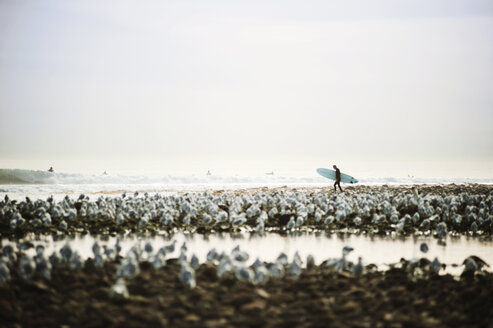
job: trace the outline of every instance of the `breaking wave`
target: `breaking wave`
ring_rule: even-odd
[[[315,171],[312,177],[296,177],[273,175],[254,176],[224,175],[154,175],[122,175],[114,174],[108,175],[94,174],[65,173],[17,169],[0,169],[0,185],[151,185],[157,185],[170,187],[175,186],[186,186],[195,187],[200,186],[214,188],[214,187],[241,186],[259,187],[266,186],[299,186],[328,185],[332,182],[317,175]],[[399,178],[395,177],[373,178],[358,177],[360,185],[379,185],[388,184],[392,185],[405,184],[447,184],[454,183],[459,184],[470,183],[493,184],[493,179],[489,178],[482,179],[472,178]]]
[[[205,176],[189,175],[185,176],[173,175],[160,176],[130,175],[113,175],[65,173],[16,169],[0,169],[0,184],[34,184],[38,185],[53,184],[79,184],[83,185],[90,184],[96,184],[100,185],[109,184],[160,184],[183,185],[231,185],[254,184],[258,185],[267,184],[309,184],[324,183],[328,181],[322,177],[305,177],[263,176],[236,176],[215,175]]]

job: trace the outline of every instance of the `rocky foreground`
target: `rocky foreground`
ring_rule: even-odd
[[[385,272],[372,271],[357,275],[347,272],[333,272],[322,265],[303,270],[297,280],[286,276],[261,285],[238,280],[232,273],[218,278],[216,265],[202,264],[195,272],[197,284],[194,288],[187,287],[180,279],[180,265],[177,260],[169,260],[167,264],[158,270],[148,263],[140,263],[140,273],[132,279],[118,281],[115,273],[119,264],[115,262],[107,262],[99,269],[90,258],[81,270],[71,270],[68,265],[60,265],[53,269],[50,281],[37,274],[28,280],[21,277],[14,270],[10,282],[0,285],[0,327],[57,327],[61,326],[80,327],[143,327],[158,326],[181,327],[306,327],[493,327],[493,273],[478,272],[458,277],[434,275],[420,276],[413,275],[404,267],[391,269]]]
[[[260,232],[266,230],[315,229],[333,231],[350,230],[354,232],[386,233],[391,231],[404,236],[419,232],[431,233],[438,238],[443,238],[449,233],[469,234],[489,236],[493,233],[493,185],[455,185],[394,186],[346,186],[344,193],[337,193],[330,189],[296,189],[288,188],[203,192],[184,192],[172,194],[141,194],[100,197],[94,200],[84,194],[74,200],[68,197],[58,202],[50,198],[46,200],[32,200],[28,198],[21,202],[12,201],[7,196],[0,203],[0,236],[21,237],[28,233],[76,233],[86,232],[95,233],[156,232],[166,230],[183,229],[201,233],[220,231],[255,230]]]

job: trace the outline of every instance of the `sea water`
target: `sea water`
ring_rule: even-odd
[[[45,199],[51,195],[58,199],[66,195],[77,196],[82,193],[92,195],[131,193],[137,191],[150,193],[172,191],[207,190],[286,187],[330,187],[332,182],[316,173],[317,164],[322,167],[324,163],[312,162],[301,165],[294,161],[291,168],[289,163],[277,163],[237,166],[230,167],[225,164],[204,164],[199,168],[193,166],[170,164],[163,161],[51,161],[12,161],[0,160],[0,196],[8,195],[13,199],[21,199],[27,196]],[[364,165],[352,162],[341,168],[343,172],[350,174],[359,180],[358,185],[393,185],[469,183],[493,184],[493,163],[487,162],[445,163],[435,162],[414,164],[369,162]],[[50,166],[55,166],[55,172],[47,172]],[[406,175],[406,171],[413,172]]]
[[[347,245],[352,246],[355,250],[348,255],[348,260],[356,262],[360,256],[365,264],[375,264],[381,269],[387,269],[389,265],[397,263],[403,258],[408,260],[423,257],[432,261],[436,257],[448,267],[442,273],[459,274],[463,270],[462,263],[469,255],[477,255],[489,264],[493,264],[493,253],[491,249],[493,242],[465,236],[455,237],[449,236],[445,239],[446,243],[440,243],[431,236],[400,237],[391,235],[383,236],[372,236],[364,234],[330,234],[319,231],[293,231],[283,235],[272,233],[259,234],[246,232],[240,233],[217,233],[205,235],[182,232],[151,236],[134,234],[130,234],[120,237],[111,236],[101,237],[86,235],[78,235],[61,237],[45,236],[33,236],[27,237],[16,242],[30,241],[35,245],[41,244],[45,246],[45,253],[49,255],[54,251],[58,252],[64,245],[68,244],[79,253],[83,259],[93,258],[92,246],[97,239],[101,247],[105,245],[113,247],[119,237],[123,257],[134,245],[139,245],[143,250],[145,243],[150,242],[155,252],[161,247],[171,244],[173,240],[177,241],[175,251],[166,258],[178,258],[182,243],[186,242],[188,256],[195,254],[201,262],[206,261],[207,252],[213,248],[220,253],[224,252],[229,254],[234,247],[238,246],[249,254],[248,264],[252,264],[257,257],[263,261],[273,262],[283,251],[291,260],[297,251],[304,262],[308,255],[313,255],[316,265],[330,258],[340,258],[342,254],[342,248]],[[427,253],[420,252],[420,244],[426,242],[429,248]],[[3,238],[2,245],[16,243]],[[34,256],[34,247],[30,251]]]

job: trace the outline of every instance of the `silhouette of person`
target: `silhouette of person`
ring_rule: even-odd
[[[51,168],[47,171],[51,172],[55,172],[54,171],[53,167],[49,167]]]
[[[335,191],[337,191],[336,185],[337,187],[338,185],[341,192],[343,191],[340,184],[341,176],[341,174],[339,168],[338,169],[336,165],[333,165],[333,167],[336,172],[336,177],[335,181],[334,186]]]

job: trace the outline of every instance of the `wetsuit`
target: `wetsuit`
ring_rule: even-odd
[[[340,191],[342,192],[342,189],[340,185],[341,175],[339,168],[334,169],[336,170],[336,179],[334,184],[334,188],[336,192],[337,190],[336,186],[339,186]]]

